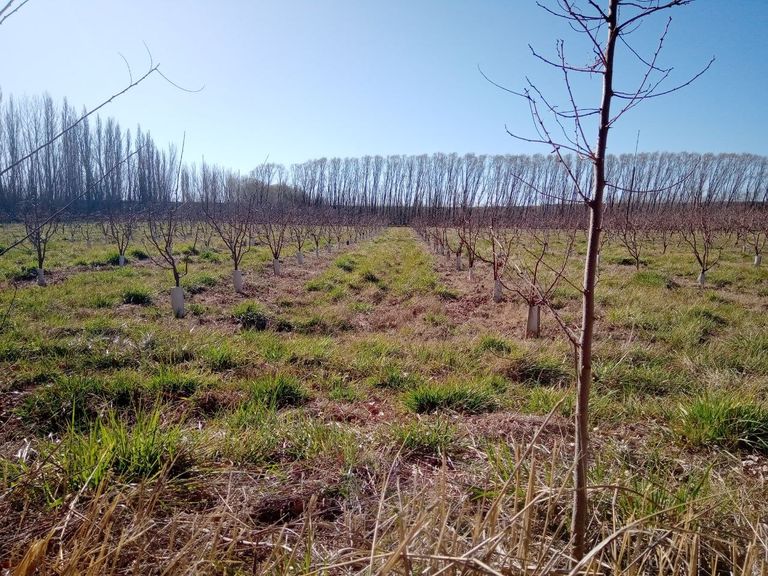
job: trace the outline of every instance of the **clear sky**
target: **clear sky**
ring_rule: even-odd
[[[112,104],[105,111],[133,130],[138,122],[162,145],[188,134],[186,160],[206,160],[246,171],[266,159],[287,164],[318,157],[445,152],[504,153],[548,152],[543,148],[512,140],[503,127],[531,134],[531,120],[525,103],[489,84],[477,70],[478,65],[498,83],[520,89],[528,76],[550,95],[563,95],[563,85],[530,55],[527,44],[552,55],[556,37],[564,38],[576,56],[580,47],[573,34],[529,0],[32,0],[0,28],[0,87],[5,95],[33,95],[48,91],[57,101],[65,95],[75,107],[92,106],[129,82],[122,53],[137,74],[147,66],[144,41],[165,74],[184,87],[206,86],[199,94],[182,93],[155,77]],[[697,0],[693,5],[669,12],[673,19],[661,64],[675,67],[674,77],[683,80],[716,55],[714,67],[692,86],[679,93],[647,103],[626,116],[611,134],[610,151],[633,151],[638,129],[641,150],[768,153],[766,97],[768,90],[768,0]],[[647,51],[666,20],[660,17],[638,32],[635,47]],[[598,102],[599,86],[584,87],[588,105]]]

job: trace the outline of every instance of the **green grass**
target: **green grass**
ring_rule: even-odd
[[[241,362],[240,355],[240,351],[234,346],[227,341],[225,341],[211,345],[204,349],[202,356],[207,366],[214,372],[219,372],[232,369],[238,366]]]
[[[458,437],[458,432],[455,425],[445,418],[438,418],[429,420],[418,420],[396,425],[391,429],[391,435],[395,443],[408,451],[420,454],[433,455],[437,456],[445,453],[457,445]]]
[[[232,311],[232,315],[235,320],[239,322],[244,329],[253,330],[265,330],[270,320],[270,316],[265,306],[258,302],[251,301],[238,304]]]
[[[736,394],[727,392],[705,394],[681,406],[681,420],[679,424],[679,433],[686,441],[695,446],[719,446],[730,449],[752,449],[768,454],[768,408],[755,402],[740,399]]]
[[[495,411],[501,405],[493,390],[487,386],[475,384],[447,383],[426,383],[406,393],[403,398],[404,403],[409,410],[421,414],[447,410],[468,414],[472,414]]]
[[[173,468],[177,473],[183,467],[181,431],[177,426],[162,426],[161,410],[157,409],[149,414],[140,413],[133,424],[129,425],[112,413],[95,422],[91,428],[82,433],[71,427],[63,439],[61,449],[52,448],[53,459],[62,472],[66,483],[71,489],[94,488],[113,478],[123,482],[132,482],[150,479],[158,474],[165,468]]]
[[[71,426],[77,429],[84,427],[100,413],[113,406],[124,406],[128,404],[135,393],[135,388],[132,382],[117,378],[110,380],[76,376],[78,377],[62,377],[38,388],[26,398],[17,411],[23,420],[38,427],[41,432],[58,432]]]
[[[513,349],[511,344],[506,339],[491,335],[486,335],[481,338],[477,348],[481,352],[489,351],[500,354],[505,354],[511,352]]]
[[[250,387],[251,397],[255,402],[262,403],[275,409],[297,406],[306,402],[309,398],[309,394],[296,378],[285,375],[280,374],[265,376],[250,383]]]
[[[418,386],[422,380],[420,375],[409,372],[403,371],[395,367],[390,366],[385,368],[381,374],[372,378],[372,384],[377,387],[393,390],[406,390]]]
[[[131,287],[125,289],[122,293],[122,302],[125,304],[143,306],[147,306],[152,304],[152,296],[149,289],[141,287]]]
[[[574,400],[572,350],[551,316],[544,316],[542,339],[522,340],[524,305],[509,294],[504,304],[493,304],[490,268],[478,263],[474,284],[442,257],[431,256],[409,229],[391,228],[378,237],[332,253],[310,254],[300,276],[292,279],[294,260],[286,256],[286,280],[297,284],[277,294],[260,274],[271,258],[263,246],[255,246],[243,260],[243,270],[254,271],[251,300],[232,294],[225,248],[216,241],[191,259],[191,274],[184,279],[189,315],[176,321],[158,301],[169,288],[169,273],[131,254],[131,267],[107,266],[113,247],[98,239],[90,247],[58,237],[50,254],[51,284],[43,290],[22,281],[0,341],[0,411],[9,416],[0,435],[0,490],[8,516],[0,537],[19,544],[18,559],[30,548],[23,534],[44,536],[45,522],[59,527],[75,502],[65,541],[52,540],[54,555],[71,545],[98,551],[104,539],[83,543],[84,526],[103,535],[110,505],[117,503],[111,530],[145,530],[127,554],[164,540],[156,534],[180,518],[189,526],[211,530],[189,541],[208,541],[212,534],[273,544],[252,554],[286,554],[261,564],[226,554],[229,544],[207,549],[204,566],[221,571],[308,571],[322,566],[325,543],[341,537],[328,527],[341,527],[351,550],[369,550],[378,507],[383,502],[378,550],[395,550],[412,525],[428,527],[407,545],[412,552],[425,535],[450,530],[452,556],[491,533],[474,522],[496,509],[502,524],[486,526],[517,537],[504,551],[525,548],[523,526],[538,527],[542,541],[567,541]],[[695,265],[682,246],[671,244],[667,255],[650,245],[642,270],[610,263],[627,254],[609,237],[597,290],[598,312],[590,417],[592,541],[598,542],[617,526],[657,513],[638,529],[638,549],[649,550],[647,535],[675,533],[703,553],[707,536],[739,543],[735,549],[718,548],[720,557],[741,557],[734,550],[756,549],[750,530],[766,513],[762,483],[768,391],[768,323],[764,313],[768,268],[756,270],[735,249],[727,250],[704,291],[695,286]],[[264,522],[263,509],[287,498],[306,506],[290,518],[292,532],[283,531],[282,517]],[[556,291],[558,311],[570,325],[579,321],[579,302],[572,286]],[[25,248],[0,261],[0,278],[31,265],[34,256]],[[151,299],[145,304],[122,305],[124,294],[136,288]],[[627,565],[605,554],[601,571],[621,573]],[[532,447],[529,442],[542,420],[557,405],[559,409]],[[400,571],[441,570],[440,565],[414,560]],[[0,311],[10,304],[12,289],[0,287]],[[567,272],[579,283],[576,258]],[[157,556],[176,554],[159,546]],[[177,244],[192,244],[190,234]]]

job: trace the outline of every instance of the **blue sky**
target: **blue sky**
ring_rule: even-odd
[[[91,106],[128,83],[128,74],[119,53],[128,59],[136,75],[146,67],[145,41],[166,75],[185,87],[206,86],[199,94],[182,93],[155,77],[105,109],[126,128],[141,124],[161,144],[177,141],[187,132],[187,160],[206,160],[246,171],[266,159],[287,164],[317,157],[444,152],[505,153],[547,152],[544,148],[516,141],[505,133],[504,126],[531,135],[531,121],[526,104],[484,81],[476,67],[507,87],[520,89],[528,76],[548,95],[563,96],[562,82],[529,54],[528,42],[543,53],[552,54],[555,38],[564,38],[572,54],[581,62],[580,43],[562,24],[536,7],[534,0],[261,0],[257,1],[79,0],[32,0],[0,28],[0,87],[5,95],[32,95],[47,91],[57,100],[65,96],[78,107]],[[675,67],[674,77],[683,80],[716,55],[714,67],[694,85],[677,94],[646,103],[623,118],[611,133],[610,152],[633,151],[639,129],[641,150],[768,153],[768,116],[764,102],[768,86],[768,3],[764,0],[698,0],[693,5],[672,11],[673,21],[661,63]],[[665,23],[664,17],[649,22],[635,37],[635,47],[646,52]],[[588,105],[599,101],[599,85],[580,86]],[[632,77],[633,67],[619,79]]]

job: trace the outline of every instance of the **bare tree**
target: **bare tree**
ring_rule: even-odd
[[[548,5],[540,4],[547,12],[567,22],[571,29],[582,35],[590,49],[589,61],[583,64],[566,59],[564,40],[557,40],[555,58],[549,59],[532,49],[533,56],[562,73],[567,102],[563,107],[553,102],[532,83],[522,92],[505,89],[523,98],[528,104],[537,133],[533,138],[509,133],[520,140],[549,146],[569,176],[571,183],[588,210],[587,245],[581,294],[582,298],[581,322],[577,329],[566,331],[574,347],[577,366],[577,384],[573,514],[572,519],[572,554],[575,565],[583,558],[586,550],[586,531],[588,515],[589,399],[592,380],[592,355],[595,327],[595,292],[598,273],[597,264],[603,220],[604,196],[607,187],[617,187],[607,179],[606,164],[609,130],[628,112],[643,102],[675,91],[689,84],[708,69],[712,62],[686,82],[668,89],[664,85],[672,70],[659,65],[659,58],[669,27],[668,21],[651,56],[642,56],[640,51],[632,46],[632,34],[643,21],[660,12],[690,3],[690,0],[605,0],[605,9],[592,0],[577,5],[576,0],[555,0]],[[578,104],[573,87],[575,75],[600,78],[602,92],[598,105]],[[641,69],[636,87],[627,90],[616,87],[617,49]],[[588,188],[573,174],[565,157],[569,152],[591,163],[592,174]],[[593,146],[586,137],[591,126],[598,136]],[[611,108],[615,100],[620,104],[617,112]],[[540,194],[551,196],[551,192],[539,189]]]
[[[208,168],[204,165],[202,169],[201,183],[202,209],[211,228],[226,246],[233,266],[233,283],[235,291],[239,293],[243,291],[243,279],[240,267],[243,258],[250,250],[249,234],[255,211],[256,194],[253,193],[237,174],[224,174],[217,170]]]
[[[171,189],[175,179],[175,189],[173,201],[162,204],[148,206],[147,211],[148,222],[145,232],[145,239],[154,250],[156,256],[151,257],[153,262],[161,268],[171,271],[174,281],[174,287],[171,292],[171,304],[175,318],[180,318],[185,315],[184,304],[184,294],[181,284],[181,278],[188,273],[188,257],[181,259],[175,251],[175,240],[180,232],[181,224],[184,219],[184,211],[188,204],[178,201],[178,195],[181,178],[185,136],[182,141],[181,153],[178,159],[178,163],[173,149],[171,149],[170,160],[162,177],[167,188]]]
[[[120,266],[124,266],[126,262],[126,253],[138,225],[138,221],[141,213],[137,207],[130,205],[122,205],[116,207],[113,205],[107,210],[106,219],[101,222],[102,234],[115,245],[118,251],[118,261]]]
[[[29,201],[22,215],[27,239],[34,249],[36,258],[36,266],[37,284],[42,287],[47,285],[44,268],[45,261],[48,253],[48,247],[51,240],[60,229],[59,218],[52,215],[56,212],[46,206],[44,202],[37,200]]]
[[[721,259],[723,250],[730,239],[730,233],[722,226],[723,220],[723,214],[697,202],[690,206],[685,207],[685,217],[681,219],[680,235],[692,252],[699,266],[699,273],[696,281],[700,287],[704,287],[706,283],[706,275]]]

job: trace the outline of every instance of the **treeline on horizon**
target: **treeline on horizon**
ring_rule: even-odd
[[[158,147],[148,131],[123,129],[113,118],[88,117],[47,147],[15,166],[18,160],[74,123],[80,116],[66,100],[59,106],[48,95],[20,100],[0,97],[0,213],[4,220],[18,220],[30,204],[52,210],[66,207],[70,217],[88,218],[121,205],[143,206],[153,204],[227,202],[237,204],[244,196],[257,195],[256,205],[334,209],[340,212],[373,213],[394,224],[407,224],[417,218],[453,218],[475,208],[516,209],[536,206],[537,211],[572,207],[591,186],[592,171],[589,161],[568,156],[561,162],[556,155],[464,155],[440,153],[416,155],[363,156],[356,158],[320,158],[289,166],[263,163],[247,174],[204,163],[184,162],[178,146]],[[637,154],[610,155],[607,160],[608,205],[633,203],[634,207],[655,209],[672,204],[718,205],[735,203],[764,206],[768,200],[768,157],[751,154],[646,152]]]

